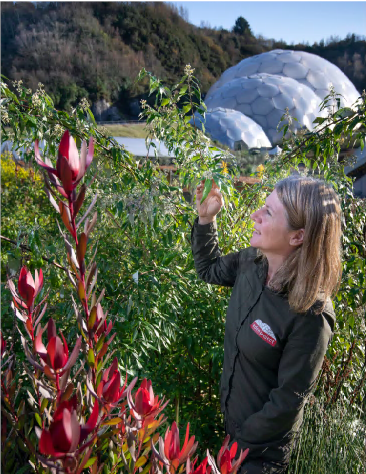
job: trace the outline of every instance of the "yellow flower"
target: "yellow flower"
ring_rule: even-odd
[[[256,169],[257,174],[258,178],[262,179],[263,175],[265,169],[263,165],[264,164],[260,164]]]
[[[227,175],[228,171],[227,163],[224,161],[221,162],[222,166],[222,171],[225,175],[226,173]]]

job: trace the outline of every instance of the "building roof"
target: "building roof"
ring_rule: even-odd
[[[355,176],[362,175],[366,174],[366,147],[364,147],[362,151],[360,146],[359,148],[358,148],[354,150],[350,150],[347,154],[349,156],[354,156],[357,160],[353,165],[344,167],[345,174],[348,175]]]

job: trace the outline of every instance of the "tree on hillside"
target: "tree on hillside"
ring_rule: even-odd
[[[237,34],[242,35],[248,34],[252,35],[252,32],[249,24],[247,20],[241,16],[239,17],[238,17],[233,28],[233,32]]]

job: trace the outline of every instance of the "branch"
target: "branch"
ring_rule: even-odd
[[[68,269],[55,262],[48,258],[42,255],[42,259],[62,270],[66,272],[68,271]],[[18,246],[17,242],[1,235],[0,234],[0,238],[3,240],[13,244],[13,245]],[[24,250],[31,252],[32,252],[30,248],[28,246],[21,244],[19,246]]]

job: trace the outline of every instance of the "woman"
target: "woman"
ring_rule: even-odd
[[[198,276],[208,283],[233,287],[226,318],[223,372],[221,380],[221,407],[224,414],[226,432],[243,449],[250,448],[239,474],[282,473],[288,467],[291,446],[301,423],[305,398],[313,388],[334,329],[335,317],[330,297],[338,287],[341,275],[340,243],[341,233],[341,211],[338,197],[332,188],[322,181],[307,177],[291,176],[276,184],[274,191],[267,197],[265,205],[250,216],[255,225],[249,248],[221,257],[218,242],[216,217],[223,205],[223,199],[216,184],[202,204],[203,182],[197,188],[197,208],[199,217],[195,221],[192,231],[192,250]]]

